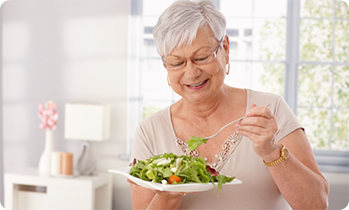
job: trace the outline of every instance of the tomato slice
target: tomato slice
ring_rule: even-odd
[[[169,178],[169,184],[172,184],[174,182],[178,183],[182,181],[181,178],[175,175],[171,175]]]

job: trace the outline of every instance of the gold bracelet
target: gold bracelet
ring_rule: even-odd
[[[289,152],[286,147],[282,145],[282,148],[280,152],[281,153],[279,158],[276,160],[268,163],[263,160],[264,164],[269,167],[274,166],[286,160],[289,156]]]

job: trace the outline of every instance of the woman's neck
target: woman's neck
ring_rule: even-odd
[[[233,104],[234,99],[231,97],[232,93],[231,94],[232,90],[233,89],[226,85],[223,85],[222,90],[217,93],[212,99],[203,103],[198,103],[192,104],[187,101],[183,100],[182,109],[183,113],[189,120],[200,121],[205,121],[215,117],[216,116],[222,117],[224,112],[227,112],[228,109],[234,106],[234,102]]]

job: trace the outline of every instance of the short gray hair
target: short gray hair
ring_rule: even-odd
[[[226,19],[216,8],[214,4],[211,0],[178,0],[168,7],[159,18],[153,32],[155,43],[158,53],[162,56],[166,56],[171,53],[174,48],[183,46],[185,44],[191,44],[196,37],[197,31],[200,27],[207,26],[211,29],[214,37],[219,41],[223,39],[226,34]]]

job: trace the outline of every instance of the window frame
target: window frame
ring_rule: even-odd
[[[142,8],[143,0],[131,0],[131,6],[130,25],[134,26],[138,24],[140,27],[130,27],[129,34],[134,37],[130,39],[129,44],[129,65],[128,76],[129,80],[128,85],[128,120],[127,133],[128,135],[126,153],[120,158],[129,159],[131,152],[134,132],[138,123],[142,120],[141,105],[142,99],[139,93],[141,88],[139,74],[140,76],[140,59],[141,61],[140,48],[144,37],[134,34],[143,34],[142,15]],[[300,31],[300,27],[301,17],[300,13],[301,9],[301,0],[287,0],[286,34],[286,48],[285,61],[237,60],[231,59],[231,61],[259,62],[284,63],[285,65],[285,71],[284,98],[293,112],[297,115],[298,79],[298,66],[304,64],[331,64],[332,68],[339,63],[333,62],[314,62],[300,61],[299,55]],[[339,152],[340,151],[322,150],[313,150],[314,154],[319,166],[322,171],[330,172],[349,173],[349,164],[348,159],[349,155],[349,151]],[[220,0],[212,0],[219,9]],[[334,0],[334,5],[337,0]]]
[[[0,105],[0,136],[1,134],[0,143],[0,204],[3,205],[4,205],[4,178],[3,153],[3,123],[2,125],[3,120],[2,107],[2,102]],[[2,65],[0,65],[0,101],[2,101],[2,77],[3,79],[2,70]],[[3,22],[2,15],[2,7],[0,7],[0,40],[3,40],[2,37],[2,20]],[[2,55],[3,57],[2,50],[2,41],[0,43],[0,63],[4,63],[2,61]]]

